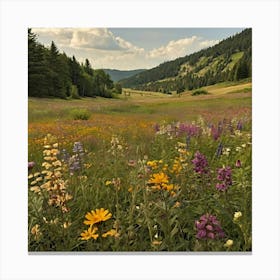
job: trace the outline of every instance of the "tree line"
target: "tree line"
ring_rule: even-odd
[[[49,49],[37,41],[37,35],[30,29],[28,29],[28,95],[34,97],[47,97],[70,98],[92,97],[99,96],[108,98],[112,98],[114,93],[121,93],[122,89],[121,85],[112,81],[109,75],[100,69],[94,70],[87,58],[84,63],[80,63],[76,60],[75,56],[69,57],[64,53],[60,53],[53,40]]]

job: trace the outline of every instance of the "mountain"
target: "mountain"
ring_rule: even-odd
[[[223,40],[216,45],[189,55],[175,59],[175,60],[163,63],[151,69],[139,73],[133,76],[119,81],[123,87],[128,87],[142,90],[157,91],[167,93],[171,91],[181,92],[185,90],[190,90],[204,86],[214,84],[220,82],[238,80],[251,77],[252,67],[252,30],[250,27],[235,35]]]
[[[102,69],[106,72],[105,73],[109,74],[109,75],[114,82],[118,82],[119,80],[128,78],[134,75],[136,75],[141,72],[145,71],[146,69],[129,70],[125,70],[107,69]]]

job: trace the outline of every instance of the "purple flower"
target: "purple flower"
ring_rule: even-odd
[[[223,191],[227,189],[228,187],[232,185],[232,172],[230,167],[224,167],[226,168],[222,168],[218,169],[217,181],[221,181],[216,184],[216,188],[221,191]]]
[[[35,162],[31,161],[33,162],[28,162],[28,170],[32,169],[35,165]]]
[[[213,239],[224,238],[225,234],[222,229],[220,225],[220,223],[214,215],[207,214],[201,216],[199,220],[195,222],[195,226],[197,230],[196,238],[200,239]]]
[[[243,127],[242,121],[240,120],[237,125],[237,130],[240,130],[241,131]]]
[[[196,173],[203,174],[207,174],[208,172],[208,163],[206,157],[204,155],[197,151],[193,160],[192,161],[193,165],[194,163],[194,170]]]
[[[211,130],[211,134],[214,140],[216,140],[221,136],[222,130],[220,126],[217,128],[216,129],[214,125],[212,125]]]
[[[73,153],[78,154],[82,157],[84,155],[84,151],[83,146],[81,142],[75,142],[73,148]]]
[[[179,132],[182,133],[186,133],[188,137],[189,136],[198,136],[200,133],[200,127],[196,126],[197,125],[190,124],[180,123],[179,128]]]

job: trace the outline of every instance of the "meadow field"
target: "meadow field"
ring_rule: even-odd
[[[189,92],[184,92],[181,96],[124,89],[122,94],[110,99],[98,97],[73,100],[29,98],[28,103],[28,165],[28,241],[29,251],[127,251],[133,252],[166,251],[176,252],[217,251],[252,251],[252,135],[251,131],[252,95],[252,84],[249,80],[237,83],[223,83],[203,88],[210,94],[194,96]]]

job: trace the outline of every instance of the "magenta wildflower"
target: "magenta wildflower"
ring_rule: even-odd
[[[192,161],[192,162],[194,165],[194,170],[196,173],[203,174],[207,174],[208,172],[208,162],[205,156],[198,151],[195,153],[195,157]]]
[[[201,216],[199,220],[195,221],[195,225],[197,232],[196,237],[199,239],[213,239],[224,238],[225,234],[221,227],[220,223],[214,215],[206,214],[202,216]]]
[[[230,167],[224,167],[226,168],[222,168],[218,169],[217,181],[221,181],[216,184],[216,188],[221,191],[223,191],[227,189],[228,187],[232,185],[232,172]]]
[[[28,170],[32,169],[35,165],[35,162],[31,161],[33,162],[28,162]]]

